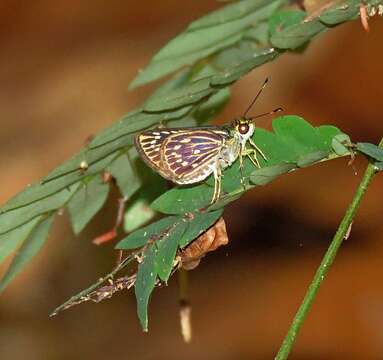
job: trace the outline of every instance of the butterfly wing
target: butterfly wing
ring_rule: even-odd
[[[158,171],[161,166],[161,147],[163,144],[165,139],[170,135],[176,133],[174,130],[169,130],[156,129],[154,130],[146,131],[136,135],[135,140],[135,145],[138,152],[142,159],[151,167],[155,170]]]
[[[167,172],[171,175],[171,180],[179,184],[188,184],[200,182],[211,174],[218,165],[217,160],[227,135],[226,131],[219,128],[212,128],[206,129],[194,129],[186,133],[175,134],[168,137],[165,141],[162,147],[163,166],[167,168]]]
[[[156,130],[144,132],[136,137],[136,146],[141,156],[147,164],[164,177],[178,184],[189,184],[199,182],[209,176],[213,171],[223,145],[228,135],[227,131],[218,127],[208,127],[204,128],[198,128],[186,129],[188,128]]]

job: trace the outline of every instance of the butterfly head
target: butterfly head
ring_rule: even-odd
[[[235,119],[232,124],[233,129],[236,136],[239,138],[240,142],[245,142],[253,135],[255,127],[251,119],[246,118],[242,117],[242,118]]]

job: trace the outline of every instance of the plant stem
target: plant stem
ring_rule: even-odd
[[[370,163],[365,171],[364,175],[357,189],[353,199],[349,206],[327,251],[324,256],[320,265],[308,289],[300,307],[297,312],[286,335],[277,355],[276,354],[275,360],[282,360],[287,359],[295,341],[297,335],[309,311],[317,293],[330,267],[334,260],[338,250],[344,239],[348,238],[348,234],[354,218],[363,196],[376,172],[374,165]],[[383,147],[383,138],[378,146]]]
[[[192,335],[191,318],[191,306],[189,300],[188,289],[189,285],[188,276],[188,272],[182,268],[178,270],[179,290],[180,322],[181,332],[183,339],[186,343],[190,343]]]

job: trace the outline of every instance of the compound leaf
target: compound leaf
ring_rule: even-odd
[[[71,199],[68,204],[68,209],[72,226],[76,235],[79,234],[92,218],[101,208],[106,201],[109,191],[109,184],[103,182],[101,176],[95,176],[88,182],[84,183]]]
[[[49,230],[52,224],[55,215],[56,214],[52,213],[47,215],[45,219],[41,220],[33,229],[27,238],[26,238],[14,257],[9,267],[0,282],[0,292],[4,290],[4,289],[15,276],[19,273],[22,268],[40,249],[44,243],[48,235]]]

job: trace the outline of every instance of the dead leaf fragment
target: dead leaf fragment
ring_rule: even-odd
[[[228,243],[228,239],[225,222],[222,216],[215,224],[202,234],[188,246],[184,249],[180,251],[180,258],[181,266],[186,270],[191,270],[198,266],[201,260],[207,253],[215,250],[219,247]]]

